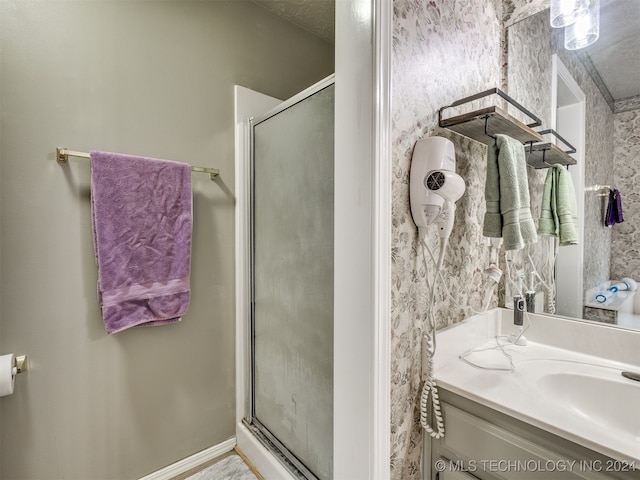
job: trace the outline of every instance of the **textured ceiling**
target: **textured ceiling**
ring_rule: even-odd
[[[334,45],[334,34],[335,0],[252,0],[258,5],[312,33]]]
[[[640,95],[640,0],[602,0],[600,14],[600,38],[591,46],[585,49],[615,101],[633,96]]]

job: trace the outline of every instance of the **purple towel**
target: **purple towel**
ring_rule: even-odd
[[[135,326],[161,325],[179,321],[186,312],[190,301],[190,286],[189,282],[192,226],[192,198],[190,165],[181,163],[112,153],[91,151],[92,180],[91,200],[95,250],[98,267],[98,297],[106,330],[110,334]]]
[[[611,227],[617,223],[621,223],[624,221],[622,209],[622,205],[620,192],[616,189],[612,189],[609,194],[609,198],[607,208],[605,219],[605,224],[607,227]]]

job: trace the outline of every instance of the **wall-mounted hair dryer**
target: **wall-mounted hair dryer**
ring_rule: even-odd
[[[419,230],[436,223],[439,227],[440,247],[440,255],[437,268],[441,267],[447,242],[453,228],[455,208],[455,202],[461,198],[465,191],[465,182],[455,171],[456,166],[454,144],[446,138],[436,136],[422,139],[416,143],[412,157],[410,176],[410,198],[411,210],[414,221]]]
[[[414,148],[410,173],[410,200],[412,216],[418,229],[423,248],[428,250],[424,236],[427,227],[434,224],[439,226],[440,253],[436,268],[439,272],[442,266],[447,243],[452,230],[455,216],[455,202],[461,198],[465,190],[464,180],[455,173],[456,164],[454,146],[451,141],[442,137],[428,137],[418,141]],[[429,309],[428,319],[429,323],[424,332],[423,343],[423,352],[425,359],[423,367],[424,383],[420,401],[420,422],[428,433],[435,438],[441,438],[444,434],[444,425],[434,377],[433,359],[435,348],[435,332],[436,328],[434,309]],[[434,299],[436,279],[431,286],[431,298]]]

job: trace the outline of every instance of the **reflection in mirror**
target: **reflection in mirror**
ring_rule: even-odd
[[[558,294],[544,302],[539,311],[573,317],[580,317],[626,328],[640,328],[640,293],[626,292],[605,295],[606,301],[599,304],[595,296],[625,278],[640,280],[640,198],[634,187],[640,180],[640,81],[640,21],[640,2],[624,0],[601,0],[600,38],[595,44],[585,49],[571,52],[564,49],[563,30],[550,28],[548,9],[538,13],[510,26],[507,31],[508,55],[507,89],[509,94],[542,118],[544,128],[554,128],[562,135],[572,136],[570,129],[577,121],[563,121],[563,108],[575,101],[565,102],[576,88],[584,93],[584,133],[580,147],[575,155],[581,165],[570,169],[579,203],[584,204],[583,237],[577,252],[570,247],[556,247],[553,240],[541,238],[531,261],[520,259],[510,265],[517,273],[519,268],[528,275],[527,264],[534,264],[536,271],[542,271],[556,253],[555,274],[549,271],[545,280]],[[620,192],[624,222],[605,225],[607,210],[617,206],[608,194],[615,189]],[[546,171],[531,172],[532,208],[539,199]]]

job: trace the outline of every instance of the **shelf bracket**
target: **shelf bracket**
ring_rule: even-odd
[[[445,109],[451,108],[495,94],[499,96],[523,113],[534,122],[527,124],[528,127],[536,127],[542,124],[540,118],[535,115],[511,97],[501,90],[497,88],[493,88],[483,92],[461,99],[447,106],[443,107],[438,110],[438,117],[439,125],[442,126],[442,114]]]
[[[540,135],[551,134],[553,135],[561,141],[565,146],[569,148],[569,150],[565,150],[565,153],[570,154],[576,153],[576,148],[565,139],[557,132],[553,129],[549,129],[541,131],[538,132]]]

